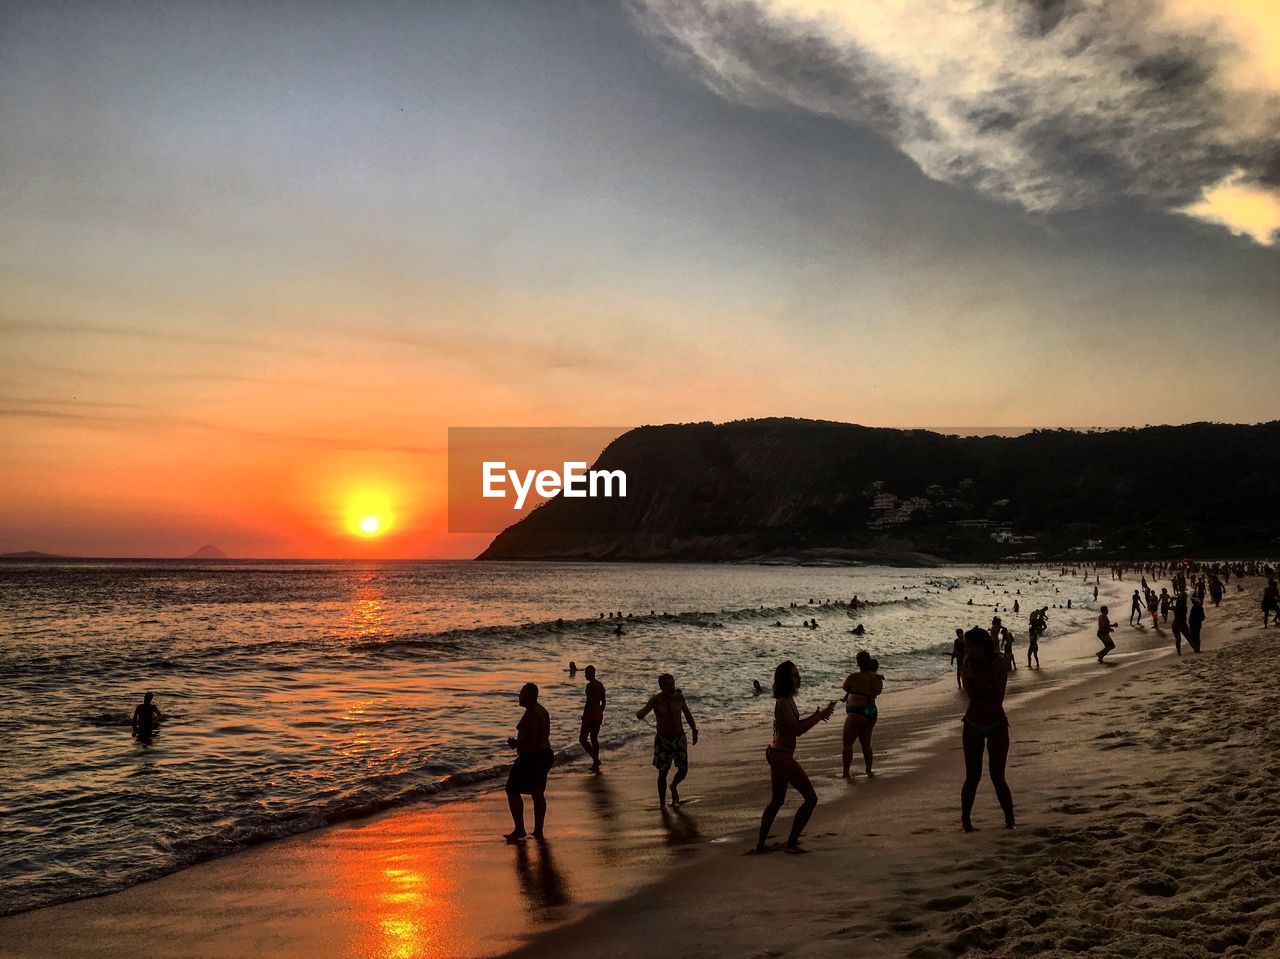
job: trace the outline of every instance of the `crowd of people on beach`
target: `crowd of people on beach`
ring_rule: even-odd
[[[1017,669],[1013,633],[996,614],[988,626],[957,627],[950,654],[958,687],[969,699],[960,727],[965,769],[961,795],[960,824],[966,832],[974,830],[971,814],[985,764],[1008,829],[1016,826],[1013,799],[1005,774],[1010,745],[1009,725],[1003,706],[1010,674]],[[1169,623],[1178,656],[1185,641],[1194,653],[1200,653],[1205,600],[1219,606],[1233,577],[1242,591],[1245,576],[1266,578],[1261,600],[1263,627],[1280,626],[1280,590],[1275,567],[1257,562],[1201,565],[1188,563],[1109,567],[1113,582],[1136,572],[1141,579],[1131,601],[1130,626],[1142,630],[1149,615],[1153,630]],[[802,852],[799,841],[819,799],[796,753],[799,738],[835,714],[836,698],[803,717],[795,699],[802,685],[802,673],[791,659],[777,664],[769,689],[753,679],[753,695],[770,692],[774,700],[772,739],[764,751],[771,789],[752,854],[779,849],[792,853]],[[517,753],[505,785],[513,826],[506,840],[544,839],[547,779],[555,762],[549,713],[539,701],[539,686],[529,681],[519,691],[519,705],[525,709],[507,745]],[[658,676],[658,691],[634,714],[638,721],[654,715],[655,727],[652,755],[660,807],[681,805],[679,789],[689,772],[689,746],[698,744],[698,728],[687,701],[671,672]],[[873,732],[879,716],[877,700],[885,688],[879,662],[865,649],[855,655],[856,668],[842,682],[845,716],[842,740],[842,777],[850,779],[855,747],[860,751],[866,776],[874,776]],[[600,736],[609,700],[594,665],[588,665],[578,740],[596,775],[602,771]],[[1028,617],[1027,668],[1040,668],[1039,643],[1048,628],[1048,605],[1033,608]],[[133,732],[148,741],[164,718],[149,691],[133,713]],[[784,843],[769,844],[774,821],[792,788],[802,799]],[[1117,646],[1107,604],[1098,609],[1097,634],[1103,648],[1095,654],[1101,665]],[[1059,576],[1082,574],[1086,584],[1092,577],[1094,601],[1098,600],[1099,567],[1063,567]],[[531,796],[534,817],[532,833],[525,831],[524,796]],[[848,603],[834,603],[855,611],[869,606],[856,596]],[[1016,597],[1006,612],[1019,615],[1022,603]],[[1171,583],[1158,593],[1147,578]],[[862,637],[866,631],[860,622],[850,633]],[[804,620],[808,629],[819,629],[816,618]],[[575,678],[579,667],[571,661],[568,675]],[[620,611],[606,618],[624,620]]]
[[[1010,673],[1017,669],[1012,631],[996,615],[989,626],[958,627],[950,655],[958,686],[968,698],[961,729],[965,773],[961,791],[961,829],[973,832],[972,811],[985,766],[1008,829],[1016,826],[1013,797],[1005,774],[1011,741],[1004,703]],[[834,699],[804,716],[794,700],[803,682],[796,663],[786,660],[777,665],[769,689],[754,679],[752,693],[771,692],[774,701],[772,738],[764,753],[770,780],[770,797],[762,813],[757,841],[750,851],[758,855],[778,848],[789,853],[803,852],[799,840],[816,807],[818,796],[796,753],[799,738],[833,716],[838,702]],[[1170,618],[1178,656],[1184,639],[1194,652],[1200,652],[1205,597],[1218,606],[1232,577],[1267,576],[1262,600],[1264,627],[1273,619],[1280,626],[1280,596],[1273,568],[1254,563],[1202,566],[1183,564],[1110,567],[1112,581],[1137,572],[1141,583],[1135,595],[1157,630]],[[542,838],[547,774],[553,762],[546,711],[537,702],[537,687],[531,683],[522,688],[520,702],[527,709],[510,743],[518,754],[507,783],[514,828],[505,838],[515,842],[525,837],[521,794],[532,795],[535,818],[533,837]],[[687,701],[670,672],[658,677],[659,691],[634,715],[641,720],[653,712],[656,722],[652,763],[658,771],[659,806],[680,805],[679,787],[689,773],[689,744],[683,724],[687,721],[694,746],[698,741],[697,727]],[[856,746],[861,752],[865,775],[874,776],[872,734],[878,718],[877,699],[885,688],[878,661],[864,649],[855,656],[857,668],[842,683],[845,718],[842,742],[842,777],[850,778]],[[606,698],[594,666],[586,667],[586,693],[579,740],[596,774],[601,770],[599,740]],[[1048,629],[1048,604],[1033,609],[1028,618],[1027,668],[1040,668],[1039,642]],[[802,798],[783,844],[769,844],[776,817],[792,788]],[[1102,605],[1098,615],[1099,663],[1116,647],[1108,606]],[[1100,575],[1097,567],[1082,569],[1084,579],[1094,579],[1093,598],[1097,600]],[[1147,578],[1167,577],[1172,585],[1156,595]],[[1081,571],[1063,566],[1060,575],[1075,575]],[[856,598],[848,606],[854,609],[867,605]],[[817,619],[805,619],[806,628],[817,628]],[[1015,598],[1010,611],[1018,613],[1022,604]],[[1131,625],[1145,628],[1138,615]]]

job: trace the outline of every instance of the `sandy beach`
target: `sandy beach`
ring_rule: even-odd
[[[1275,752],[1280,694],[1264,664],[1271,636],[1259,628],[1256,599],[1261,583],[1252,579],[1209,614],[1203,654],[1174,657],[1169,630],[1120,628],[1114,665],[1096,666],[1094,637],[1085,630],[1042,646],[1043,671],[1017,671],[1007,701],[1013,740],[1009,773],[1020,828],[1004,830],[988,782],[979,792],[973,835],[958,830],[960,697],[949,680],[884,698],[877,736],[877,778],[838,779],[838,727],[821,727],[802,742],[800,754],[822,801],[806,834],[808,856],[744,857],[768,790],[761,750],[768,728],[709,738],[694,751],[686,807],[660,812],[643,744],[607,756],[605,776],[591,778],[578,760],[552,773],[548,843],[507,845],[497,839],[509,824],[501,791],[415,807],[261,846],[114,894],[0,919],[0,956],[488,956],[597,956],[606,942],[613,956],[826,955],[835,952],[875,956],[1030,955],[1187,956],[1280,954],[1280,907],[1272,889],[1280,864],[1274,804],[1280,769]],[[774,829],[784,831],[795,803],[792,797]],[[1117,599],[1132,583],[1102,584]],[[802,706],[823,693],[801,690]]]

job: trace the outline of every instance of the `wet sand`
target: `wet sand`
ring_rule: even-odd
[[[556,768],[551,779],[548,843],[503,844],[498,837],[510,827],[503,793],[495,788],[464,800],[434,803],[275,842],[109,896],[0,919],[0,956],[375,956],[588,955],[654,955],[800,955],[852,951],[869,955],[1034,954],[1056,948],[1074,954],[1200,956],[1273,944],[1280,917],[1265,888],[1280,864],[1270,803],[1280,771],[1271,743],[1280,729],[1270,674],[1251,671],[1256,647],[1269,641],[1256,622],[1257,581],[1231,595],[1205,626],[1205,654],[1175,658],[1169,632],[1121,628],[1113,666],[1097,667],[1090,632],[1042,644],[1043,671],[1019,671],[1010,685],[1011,778],[1021,828],[1006,832],[988,784],[979,793],[972,836],[958,831],[958,717],[965,704],[950,681],[882,697],[876,779],[838,779],[838,723],[820,728],[802,741],[800,757],[814,778],[822,803],[809,827],[807,856],[744,857],[768,789],[762,758],[770,701],[761,697],[761,730],[706,738],[692,753],[693,767],[681,811],[661,813],[643,745],[606,757],[606,775],[592,778],[581,761]],[[610,722],[630,722],[627,704],[613,703]],[[775,832],[785,832],[795,800],[781,812]],[[801,707],[827,697],[801,690]],[[1102,583],[1119,598],[1131,585]]]

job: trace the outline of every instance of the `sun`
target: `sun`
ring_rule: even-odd
[[[352,496],[348,501],[346,509],[346,527],[351,534],[366,538],[373,538],[385,534],[393,525],[393,517],[389,497],[380,491],[362,491]]]

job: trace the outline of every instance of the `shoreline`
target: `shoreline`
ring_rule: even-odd
[[[531,955],[587,918],[626,912],[660,874],[698,872],[706,861],[725,862],[721,847],[741,845],[754,830],[767,786],[757,754],[768,733],[754,728],[716,737],[695,749],[687,796],[696,800],[678,813],[658,815],[645,743],[636,743],[606,756],[606,776],[587,777],[583,759],[558,768],[551,780],[548,844],[517,851],[493,841],[509,823],[500,787],[416,807],[402,808],[260,845],[123,891],[12,915],[0,921],[0,934],[14,951],[4,955],[122,955],[140,950],[155,955],[187,956],[261,952],[265,935],[275,955],[315,954],[316,936],[323,934],[328,954],[365,954],[356,942],[368,942],[369,903],[401,899],[419,906],[392,922],[391,928],[432,929],[433,910],[452,913],[451,926],[471,930],[453,941],[449,955],[492,955],[523,947]],[[803,758],[822,799],[810,831],[816,841],[837,815],[843,823],[872,794],[892,795],[898,781],[918,776],[947,749],[962,703],[950,676],[891,696],[877,734],[877,779],[825,777],[828,770],[838,773],[839,724],[819,728],[802,742]],[[1095,640],[1083,630],[1044,641],[1049,665],[1011,682],[1010,716],[1031,702],[1084,682]],[[355,869],[355,886],[379,886],[368,876],[368,863],[406,856],[421,868],[401,871],[423,887],[367,889],[358,896],[349,893]],[[1164,647],[1164,637],[1134,630],[1118,669],[1144,662]],[[218,945],[211,953],[175,941],[174,925]],[[440,884],[463,861],[472,877]],[[286,891],[300,902],[285,910],[279,897]],[[235,901],[235,922],[225,915],[230,901]],[[467,924],[483,913],[488,918],[472,929]],[[794,798],[778,819],[787,824]],[[440,896],[423,898],[434,883]]]

